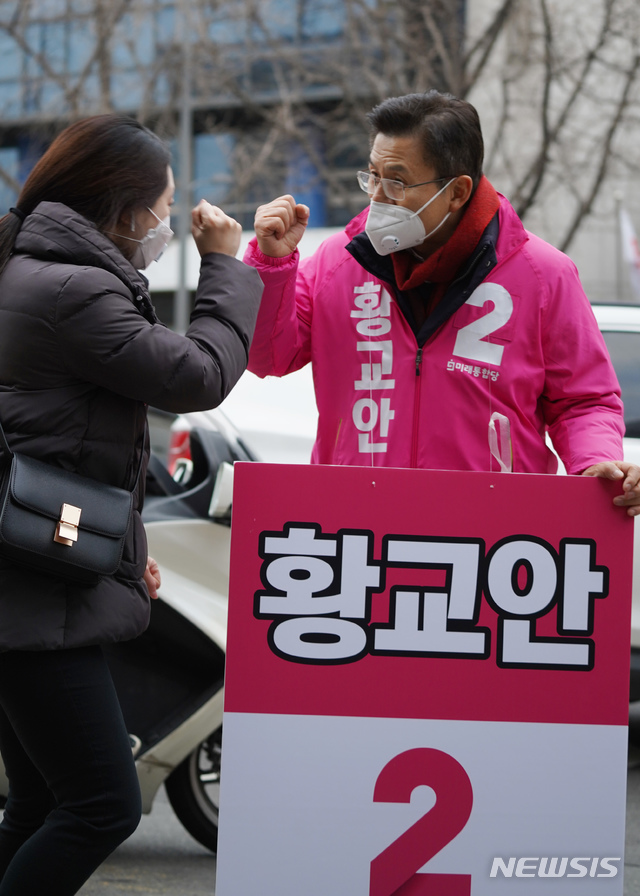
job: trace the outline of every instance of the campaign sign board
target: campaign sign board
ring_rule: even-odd
[[[427,471],[360,467],[237,464],[235,470],[217,882],[216,896],[492,896],[496,894],[622,894],[628,709],[632,520],[611,502],[619,484],[581,477]]]

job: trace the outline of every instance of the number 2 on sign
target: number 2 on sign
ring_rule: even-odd
[[[433,748],[416,748],[401,753],[388,762],[379,775],[374,788],[374,802],[408,803],[415,788],[422,785],[430,786],[436,794],[436,804],[414,824],[377,856],[371,863],[370,896],[469,896],[471,889],[471,875],[451,874],[417,873],[422,866],[451,842],[464,827],[471,813],[473,794],[470,779],[461,764],[448,754]]]

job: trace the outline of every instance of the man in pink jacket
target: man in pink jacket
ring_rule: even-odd
[[[640,468],[621,459],[624,427],[618,382],[576,269],[569,258],[525,229],[509,202],[497,193],[482,172],[483,140],[476,109],[467,102],[433,91],[385,100],[368,115],[372,134],[368,171],[358,172],[358,182],[371,199],[369,207],[349,223],[344,232],[327,239],[313,256],[299,263],[298,245],[307,225],[309,210],[287,194],[257,209],[255,235],[243,260],[258,269],[265,286],[248,367],[259,376],[282,376],[311,362],[320,420],[311,462],[461,470],[552,473],[558,461],[545,442],[547,432],[569,473],[620,479],[622,493],[613,500],[633,516],[640,512]]]

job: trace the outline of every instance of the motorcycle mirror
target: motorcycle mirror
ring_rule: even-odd
[[[181,457],[176,460],[175,467],[172,478],[181,485],[187,485],[192,477],[193,471],[193,461],[188,458]]]
[[[233,488],[233,464],[226,462],[221,462],[217,471],[211,500],[209,508],[209,516],[215,519],[230,517]]]

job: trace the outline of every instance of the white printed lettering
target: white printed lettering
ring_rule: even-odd
[[[326,618],[307,617],[297,618],[293,617],[279,622],[272,630],[273,643],[278,652],[286,656],[312,661],[333,662],[359,656],[366,648],[366,633],[361,626],[354,622],[330,617]]]
[[[291,526],[287,539],[265,538],[265,548],[275,548],[279,554],[282,550],[281,542],[289,541],[298,545],[306,540],[311,556],[293,553],[268,560],[263,566],[266,582],[280,594],[265,592],[258,596],[258,612],[260,616],[272,617],[283,615],[318,616],[337,613],[342,617],[363,619],[366,614],[366,602],[369,591],[379,587],[381,578],[380,565],[368,562],[370,535],[345,533],[340,536],[340,568],[337,576],[334,565],[313,555],[321,551],[326,552],[330,539],[308,539],[308,533],[316,534],[313,529]],[[336,556],[338,539],[332,539],[333,556]],[[334,586],[334,591],[339,586],[340,591],[332,594],[321,594]]]
[[[535,858],[521,858],[517,861],[516,868],[516,877],[536,877],[536,872],[535,866],[530,863],[535,863],[539,860],[536,856]]]
[[[447,629],[448,615],[448,599],[446,593],[397,590],[393,594],[393,627],[389,628],[381,626],[376,628],[374,644],[376,651],[394,653],[417,653],[451,655],[484,655],[486,647],[486,633],[479,631],[455,631]]]
[[[565,873],[568,861],[566,857],[560,859],[555,857],[550,859],[544,857],[540,859],[540,864],[538,874],[539,877],[563,877]],[[547,871],[547,861],[550,864]]]
[[[501,858],[493,858],[492,869],[491,867],[490,877],[497,877],[498,871],[501,871],[504,877],[512,877],[516,862],[516,857],[509,858],[508,862],[506,862]]]
[[[608,857],[600,859],[600,867],[608,873],[604,874],[599,873],[597,876],[600,877],[615,877],[617,874],[619,869],[610,863],[615,862],[620,862],[621,858]]]
[[[391,321],[385,317],[377,317],[360,321],[356,326],[357,332],[364,336],[371,336],[376,337],[385,335],[391,330]]]
[[[556,667],[567,666],[588,668],[592,660],[592,644],[568,639],[535,639],[534,620],[503,619],[501,646],[499,646],[499,658],[502,663],[515,666],[545,666]]]
[[[588,868],[583,865],[584,862],[590,862],[590,857],[580,857],[578,858],[572,858],[569,864],[572,869],[574,869],[577,873],[568,872],[567,877],[585,877],[588,873]]]
[[[358,433],[358,451],[364,454],[383,453],[387,451],[386,439],[389,434],[389,425],[396,415],[391,409],[390,399],[382,399],[379,406],[371,395],[375,391],[394,389],[397,381],[391,377],[393,368],[393,344],[391,340],[376,338],[387,335],[391,330],[391,298],[388,291],[373,283],[354,288],[354,302],[356,309],[351,311],[351,317],[362,318],[356,325],[358,336],[368,337],[367,341],[356,340],[356,351],[369,353],[369,361],[360,365],[360,378],[354,381],[354,390],[370,392],[369,400],[356,401],[351,416]],[[372,434],[379,422],[379,437]],[[373,361],[373,354],[379,356],[379,360]]]
[[[623,861],[620,857],[609,857],[600,859],[596,857],[578,857],[570,859],[566,857],[519,858],[511,857],[506,860],[500,857],[495,857],[492,862],[490,877],[497,877],[499,872],[505,877],[525,877],[555,878],[566,877],[615,877],[618,873],[618,867],[614,864]],[[597,873],[598,867],[602,868],[606,873]],[[567,874],[567,868],[573,869]],[[537,870],[534,863],[538,863]]]
[[[484,282],[470,296],[465,304],[483,308],[486,302],[493,302],[494,309],[461,328],[458,332],[453,352],[454,355],[476,361],[500,366],[505,346],[484,341],[508,322],[513,312],[513,301],[508,291],[498,283]]]
[[[535,541],[520,539],[506,541],[495,550],[490,559],[488,574],[488,587],[491,598],[502,611],[518,616],[527,616],[542,613],[553,601],[557,585],[557,569],[555,559],[547,546]],[[523,587],[518,585],[518,575],[522,569],[526,571],[527,581]]]
[[[593,624],[592,615],[593,598],[606,596],[608,585],[604,570],[593,566],[592,558],[595,553],[595,545],[588,542],[573,543],[564,541],[564,581],[561,620],[563,631],[590,632]]]

